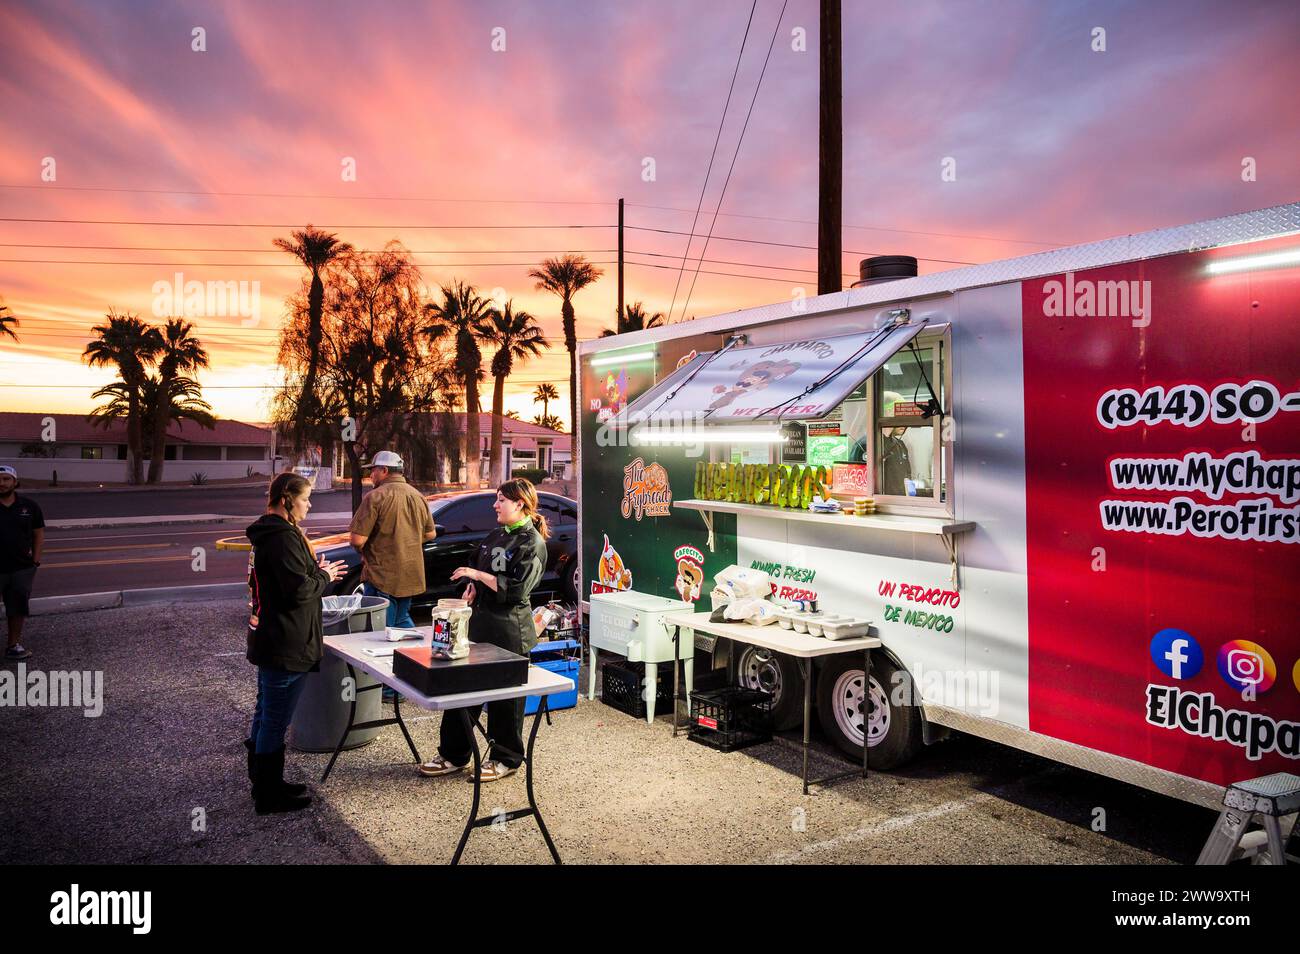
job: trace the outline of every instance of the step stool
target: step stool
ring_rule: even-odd
[[[1300,776],[1287,773],[1278,773],[1232,784],[1225,790],[1223,810],[1197,861],[1197,865],[1223,865],[1243,857],[1252,857],[1252,863],[1286,865],[1285,843],[1295,825],[1297,814],[1300,810]],[[1247,828],[1257,815],[1264,830],[1247,833]]]

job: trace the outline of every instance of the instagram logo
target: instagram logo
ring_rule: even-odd
[[[1245,640],[1233,640],[1222,645],[1217,656],[1217,664],[1219,672],[1224,681],[1240,692],[1252,687],[1255,693],[1263,693],[1273,686],[1277,673],[1276,665],[1268,652],[1259,644]]]

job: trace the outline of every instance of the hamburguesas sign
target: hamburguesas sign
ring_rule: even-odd
[[[695,470],[694,495],[697,499],[771,505],[786,508],[806,508],[816,496],[826,497],[830,474],[825,466],[741,464],[697,462]]]

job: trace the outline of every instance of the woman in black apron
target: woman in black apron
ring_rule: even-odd
[[[460,567],[452,573],[451,579],[469,581],[463,596],[472,605],[469,633],[472,642],[489,643],[523,656],[537,643],[531,605],[531,593],[543,574],[547,558],[545,539],[551,534],[545,518],[539,513],[536,488],[527,479],[515,478],[499,486],[494,507],[499,525],[479,546],[473,567]],[[525,701],[524,697],[487,704],[489,751],[480,768],[482,781],[498,780],[515,772],[523,760],[525,748],[522,736]],[[455,709],[443,713],[438,756],[419,767],[422,776],[441,776],[461,771],[472,760],[471,742]],[[470,723],[476,723],[482,706],[469,707]]]

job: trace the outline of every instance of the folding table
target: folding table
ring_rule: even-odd
[[[870,707],[871,650],[883,645],[877,637],[864,637],[833,640],[782,629],[774,624],[761,626],[744,623],[712,623],[708,612],[696,613],[670,613],[663,617],[664,626],[674,627],[673,641],[676,660],[681,661],[681,632],[702,632],[778,652],[794,658],[804,680],[802,748],[802,772],[803,794],[808,794],[810,785],[824,785],[837,780],[859,776],[866,779],[868,771],[868,746],[866,742],[866,727],[869,722],[869,711],[864,714],[864,741],[861,772],[856,770],[811,780],[807,777],[810,742],[811,688],[811,660],[815,657],[850,652],[862,652],[864,669],[864,706]],[[673,736],[678,735],[679,666],[674,665]]]
[[[383,630],[324,637],[325,650],[339,657],[347,666],[354,683],[357,669],[378,680],[378,685],[361,689],[379,689],[381,684],[392,688],[395,693],[422,708],[434,711],[456,710],[463,723],[473,751],[473,793],[471,810],[451,863],[458,864],[472,829],[531,816],[535,819],[554,862],[562,863],[536,803],[533,787],[534,745],[543,713],[550,722],[547,696],[574,690],[576,684],[569,679],[536,666],[529,665],[527,683],[506,688],[428,697],[393,674],[391,650],[397,647],[430,646],[431,637],[394,643],[387,640]],[[478,817],[482,782],[479,776],[482,756],[473,730],[484,731],[468,717],[468,706],[537,695],[541,699],[529,733],[524,759],[528,807]],[[356,706],[354,693],[348,723],[321,779],[322,785],[328,777],[349,734],[353,729],[399,724],[417,764],[421,758],[401,718],[399,700],[395,699],[395,718],[354,725]]]

